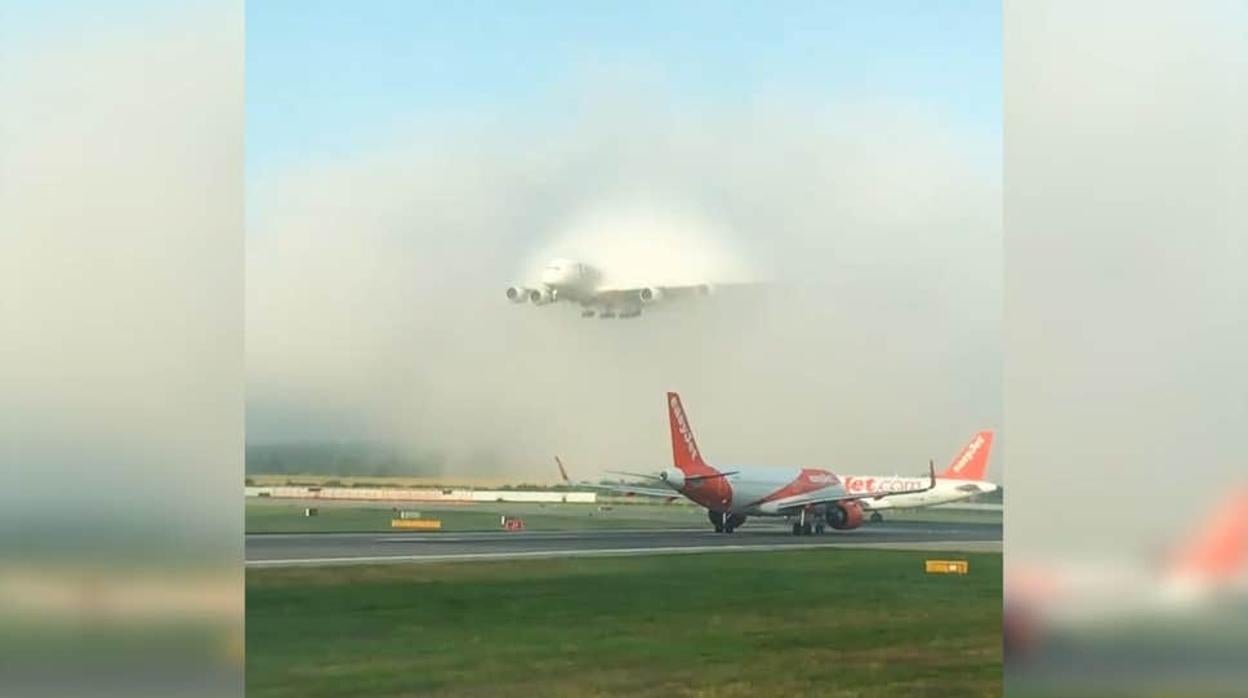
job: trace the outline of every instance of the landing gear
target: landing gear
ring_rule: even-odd
[[[880,523],[884,520],[882,515],[878,512],[873,512],[870,517],[870,523]]]
[[[817,535],[821,535],[825,533],[826,527],[823,522],[819,522],[815,524],[814,530]]]
[[[816,530],[822,534],[822,527],[812,527],[812,524],[808,522],[804,523],[795,522],[792,526],[792,531],[793,535],[811,535]]]
[[[798,521],[794,522],[792,527],[793,535],[811,535],[813,528],[812,523],[807,516],[807,511],[803,510],[800,515]]]
[[[592,318],[596,315],[596,311],[591,309],[581,311],[581,318]]]
[[[713,525],[716,533],[724,533],[731,534],[739,527],[745,523],[747,519],[746,515],[712,511],[708,510],[708,517]]]

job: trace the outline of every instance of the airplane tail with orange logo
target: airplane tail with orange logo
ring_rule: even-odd
[[[991,449],[995,433],[989,429],[977,433],[963,448],[940,477],[947,479],[974,480],[984,480],[988,466]]]
[[[1248,569],[1248,487],[1241,487],[1231,493],[1213,513],[1205,525],[1179,547],[1172,561],[1171,571],[1178,576],[1215,581],[1234,577]]]
[[[718,475],[717,471],[706,463],[697,444],[689,421],[678,394],[674,392],[667,392],[667,400],[674,464],[685,476],[695,476]]]

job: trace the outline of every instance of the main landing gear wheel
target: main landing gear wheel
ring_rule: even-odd
[[[824,523],[820,522],[821,523],[816,523],[814,529],[816,534],[821,535],[825,533],[826,527]]]
[[[870,523],[880,523],[884,520],[882,515],[878,512],[873,512],[870,517]]]
[[[802,525],[796,522],[792,524],[792,534],[796,536],[802,534]]]

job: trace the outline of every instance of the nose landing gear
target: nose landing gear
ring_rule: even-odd
[[[733,533],[737,527],[741,526],[747,519],[744,515],[712,511],[708,511],[708,517],[712,523],[716,533]]]

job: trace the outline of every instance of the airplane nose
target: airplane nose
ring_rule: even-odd
[[[543,284],[553,287],[566,287],[571,285],[574,280],[574,275],[572,271],[562,268],[557,269],[550,269],[544,270],[541,278]]]

